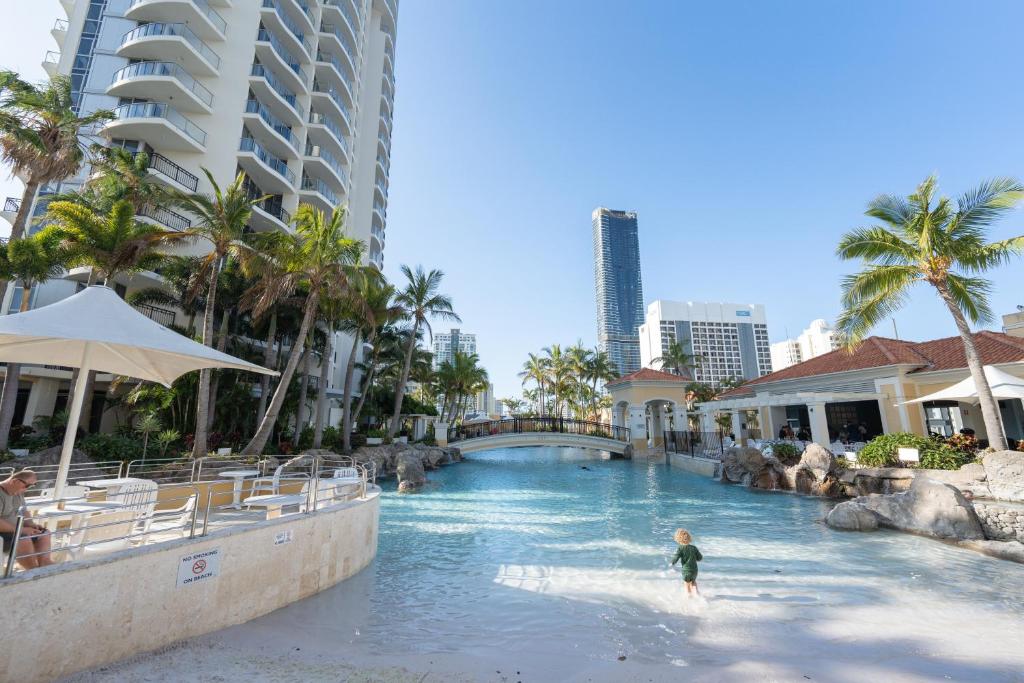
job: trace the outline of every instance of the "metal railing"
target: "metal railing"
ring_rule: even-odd
[[[351,152],[346,138],[340,127],[334,119],[328,115],[317,112],[310,112],[309,123],[315,125],[323,125],[332,135],[347,155],[351,156]]]
[[[286,140],[297,152],[299,148],[299,143],[298,139],[294,134],[291,126],[285,123],[277,117],[264,105],[258,99],[250,99],[246,101],[246,113],[256,114],[269,126]]]
[[[298,104],[295,93],[284,85],[273,72],[270,68],[258,63],[254,63],[251,72],[251,76],[265,79],[272,89],[287,103],[297,112],[301,114],[301,110]]]
[[[324,0],[325,7],[329,7],[336,8],[343,16],[348,25],[352,35],[356,37],[361,34],[356,28],[360,25],[349,9],[349,0]]]
[[[160,206],[148,206],[140,210],[138,215],[150,218],[167,227],[180,232],[191,228],[191,220],[173,211]]]
[[[590,436],[624,442],[629,442],[630,429],[602,422],[553,417],[523,418],[516,417],[509,419],[499,420],[449,427],[448,438],[449,443],[475,438],[506,434],[547,433],[557,433],[584,436]]]
[[[181,23],[169,23],[155,22],[141,25],[125,34],[121,42],[122,46],[132,41],[148,37],[160,36],[171,37],[180,37],[190,44],[204,59],[212,65],[215,70],[220,68],[220,56],[215,52],[187,26]]]
[[[17,213],[20,209],[22,199],[13,197],[7,197],[5,201],[3,212],[12,212]]]
[[[270,44],[274,52],[286,63],[288,67],[298,75],[303,84],[308,84],[308,77],[302,68],[300,63],[282,43],[274,33],[265,27],[261,27],[258,31],[256,42],[266,42]]]
[[[677,431],[665,431],[664,437],[666,452],[719,460],[726,449],[734,445],[730,437],[721,432]]]
[[[206,0],[192,0],[192,2],[213,24],[221,34],[225,34],[227,24],[223,17],[210,6]],[[151,0],[132,0],[130,7],[134,7]]]
[[[164,326],[169,326],[173,325],[176,316],[174,311],[169,309],[159,307],[148,304],[136,304],[132,306],[142,314]]]
[[[263,211],[278,219],[287,225],[291,223],[291,216],[289,212],[283,208],[282,195],[273,195],[259,202],[256,206]]]
[[[343,186],[348,181],[348,173],[338,159],[327,149],[321,146],[314,145],[307,141],[304,157],[318,158],[324,161],[337,175],[341,181]]]
[[[207,135],[205,131],[168,104],[153,102],[140,102],[118,106],[114,110],[114,116],[116,120],[155,118],[160,118],[166,120],[200,145],[205,146]]]
[[[213,94],[193,77],[187,70],[175,63],[158,61],[144,61],[130,64],[114,73],[111,82],[113,84],[131,79],[150,76],[175,78],[187,90],[196,95],[199,100],[208,106],[212,106],[213,100]]]
[[[273,155],[252,138],[244,137],[240,139],[239,147],[239,151],[252,153],[265,164],[288,181],[289,185],[294,185],[295,181],[295,176],[293,171],[288,168],[287,162]]]
[[[338,198],[336,194],[323,180],[316,178],[311,178],[303,173],[301,188],[302,191],[310,191],[319,193],[333,205],[338,204]]]
[[[325,22],[321,24],[320,32],[331,35],[335,37],[341,45],[352,65],[358,65],[357,52],[347,37],[342,34],[338,25]]]
[[[67,19],[57,19],[52,29],[50,30],[65,32],[69,29],[69,23]]]
[[[333,67],[334,71],[348,93],[350,99],[352,99],[353,88],[346,73],[339,60],[333,53],[327,53],[321,50],[318,50],[316,57],[318,63],[328,64]]]
[[[272,9],[280,20],[285,26],[295,37],[303,47],[307,53],[311,53],[311,45],[305,40],[305,33],[294,20],[281,6],[277,0],[263,0],[262,7],[268,9]]]
[[[351,129],[351,120],[348,110],[342,101],[341,97],[338,93],[337,89],[333,87],[324,88],[318,79],[314,79],[313,88],[314,93],[326,94],[338,108]]]
[[[163,175],[194,192],[198,189],[199,177],[187,171],[179,165],[160,154],[155,152],[148,152],[149,162],[149,168],[162,174]]]

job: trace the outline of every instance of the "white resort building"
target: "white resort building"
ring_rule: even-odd
[[[148,154],[151,176],[174,190],[208,193],[212,190],[201,169],[208,169],[222,188],[244,170],[252,196],[268,196],[253,213],[249,228],[254,231],[290,231],[291,216],[301,202],[329,212],[338,205],[347,205],[349,235],[366,243],[365,259],[379,268],[383,265],[395,82],[394,77],[397,0],[61,0],[68,17],[57,19],[52,33],[59,48],[46,54],[43,66],[49,74],[69,74],[80,114],[107,108],[117,117],[91,133],[88,140]],[[60,368],[25,367],[15,421],[27,424],[64,406],[70,373]],[[88,281],[90,269],[82,267],[32,290],[34,309],[71,295]],[[43,187],[35,201],[29,231],[37,230],[50,196],[79,188],[91,170],[86,166],[80,176],[57,186]],[[329,397],[339,397],[351,341],[337,340],[328,375]],[[177,231],[190,227],[191,217],[162,208],[139,218]],[[115,286],[122,296],[164,283],[159,273],[147,273],[118,281]],[[183,323],[181,313],[148,305],[141,310],[162,324]],[[101,406],[110,376],[99,376],[92,401]],[[6,308],[17,311],[21,288],[10,287]],[[19,200],[7,199],[4,217],[12,221]],[[320,380],[319,358],[307,368],[312,383]],[[102,428],[97,410],[89,431]]]
[[[772,370],[777,371],[827,353],[839,347],[839,339],[834,329],[823,319],[816,319],[810,323],[809,327],[794,339],[789,339],[771,344],[771,354]]]
[[[772,372],[772,366],[765,310],[762,304],[741,304],[706,302],[688,302],[657,300],[648,305],[645,323],[639,327],[641,362],[643,367],[660,369],[660,362],[656,362],[674,341],[682,344],[687,353],[698,357],[692,372],[694,380],[717,387],[724,379],[753,379]]]
[[[432,349],[432,366],[436,370],[445,362],[451,363],[454,358],[454,353],[472,354],[477,352],[476,335],[472,333],[466,333],[454,327],[448,332],[437,333],[433,336]]]

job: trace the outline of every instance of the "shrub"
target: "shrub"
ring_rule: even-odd
[[[772,455],[780,461],[784,466],[791,466],[799,463],[802,453],[794,444],[784,441],[771,442]]]
[[[360,433],[356,433],[351,435],[350,439],[350,443],[353,449],[357,449],[363,447],[367,445],[367,439],[366,435]]]
[[[96,461],[109,461],[114,460],[129,461],[141,458],[142,450],[142,445],[139,440],[125,435],[97,433],[86,436],[78,442],[78,447],[91,458]]]
[[[945,443],[954,450],[961,452],[973,458],[979,449],[977,438],[973,435],[961,434],[955,434],[946,439]]]
[[[858,463],[872,467],[892,467],[898,465],[898,448],[916,448],[919,452],[921,467],[929,469],[956,469],[973,459],[974,455],[957,450],[941,440],[931,439],[908,433],[894,433],[875,437],[857,454]]]
[[[303,451],[311,448],[313,443],[314,435],[314,426],[307,425],[300,431],[297,443],[298,450]]]
[[[321,441],[323,448],[332,449],[341,445],[340,433],[338,428],[332,426],[328,426],[324,428]]]
[[[366,436],[372,438],[384,438],[387,434],[386,430],[381,428],[377,428],[373,429],[368,429]]]

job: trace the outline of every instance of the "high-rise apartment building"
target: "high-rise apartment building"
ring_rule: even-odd
[[[346,205],[348,235],[365,242],[365,262],[383,267],[393,109],[397,0],[61,0],[68,18],[58,20],[52,33],[61,49],[47,54],[43,66],[50,75],[69,74],[79,114],[108,108],[116,117],[88,132],[86,143],[97,142],[148,154],[150,176],[173,190],[208,193],[213,189],[202,170],[207,169],[223,189],[243,170],[251,197],[266,197],[254,211],[248,228],[253,231],[292,231],[291,216],[301,202],[329,212],[339,205]],[[89,275],[73,270],[65,280],[35,289],[34,306],[70,295]],[[162,207],[138,218],[175,230],[188,229],[193,218]],[[32,216],[41,216],[50,195],[79,188],[91,171],[86,165],[79,177],[39,191]],[[330,387],[340,386],[350,344],[335,344],[342,351],[333,358]],[[120,292],[161,284],[158,275],[116,282]],[[175,311],[158,311],[161,322],[174,321]],[[8,307],[20,291],[12,287]]]
[[[595,288],[597,319],[598,347],[607,354],[622,376],[638,370],[641,365],[638,331],[643,321],[643,294],[638,237],[637,213],[599,207],[592,212]]]
[[[648,306],[645,324],[640,327],[640,350],[643,366],[661,368],[655,361],[667,351],[671,342],[679,342],[688,354],[697,357],[690,372],[696,381],[719,387],[723,380],[756,378],[771,372],[772,366],[764,305],[705,302],[683,302],[656,300]]]
[[[835,350],[839,345],[839,339],[834,329],[823,319],[815,319],[798,337],[771,344],[771,351],[772,367],[774,371],[780,370]]]
[[[448,333],[438,333],[433,336],[432,350],[433,354],[432,364],[435,370],[444,362],[452,362],[456,351],[465,354],[477,353],[476,335],[472,333],[465,333],[458,329],[453,328]]]

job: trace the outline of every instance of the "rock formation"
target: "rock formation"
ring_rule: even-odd
[[[426,483],[426,477],[423,458],[418,454],[410,451],[405,451],[398,454],[396,471],[399,483],[398,492],[410,492],[418,490]]]

